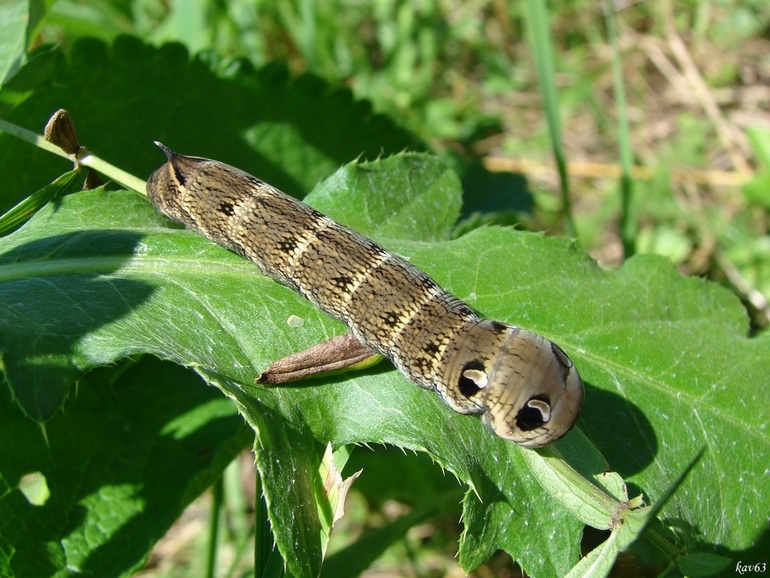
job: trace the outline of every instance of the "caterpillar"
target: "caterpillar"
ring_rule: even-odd
[[[158,142],[168,161],[151,175],[147,184],[148,198],[162,213],[253,262],[264,274],[300,293],[323,311],[345,323],[361,344],[389,358],[398,370],[417,386],[435,391],[450,408],[462,414],[480,414],[483,422],[497,435],[526,447],[540,447],[560,438],[573,427],[583,400],[583,383],[573,363],[560,347],[543,337],[507,323],[481,318],[465,303],[447,293],[424,272],[365,237],[251,175],[219,161],[178,154]]]

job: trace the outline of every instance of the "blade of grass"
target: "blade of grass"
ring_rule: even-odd
[[[317,70],[319,66],[319,60],[317,56],[317,38],[316,21],[318,16],[316,12],[316,4],[310,0],[300,0],[299,5],[299,16],[303,31],[300,37],[302,44],[302,51],[310,70]]]
[[[553,53],[550,34],[548,13],[546,3],[541,0],[527,0],[525,12],[532,49],[534,53],[539,82],[543,96],[544,104],[549,130],[549,134],[560,180],[561,191],[566,233],[571,237],[578,239],[577,230],[574,220],[569,192],[569,180],[562,140],[562,134],[553,62]]]
[[[217,552],[219,541],[219,529],[223,503],[223,480],[221,476],[212,486],[212,500],[210,509],[209,526],[209,532],[206,556],[205,574],[206,578],[214,578],[216,571]]]
[[[248,505],[244,495],[243,486],[241,482],[241,461],[239,457],[231,463],[226,469],[224,473],[225,499],[225,506],[232,527],[232,531],[237,537],[239,542],[248,540],[250,536],[249,522],[246,513],[248,509]]]
[[[267,506],[263,492],[261,478],[258,471],[255,477],[255,515],[254,546],[254,555],[255,569],[254,576],[258,578],[263,578],[270,575],[274,575],[275,570],[271,564],[271,558],[277,555],[272,531],[267,513]]]
[[[624,258],[628,258],[634,254],[637,231],[636,222],[632,207],[633,201],[632,154],[622,67],[615,17],[614,6],[609,1],[605,6],[604,14],[607,31],[608,42],[611,47],[613,56],[612,64],[615,99],[617,104],[618,124],[618,138],[621,170],[620,183],[620,203],[621,211],[619,223],[619,233],[623,248]]]
[[[41,208],[51,200],[77,191],[82,183],[82,179],[77,179],[80,172],[77,168],[58,177],[50,184],[37,191],[7,211],[4,215],[0,216],[0,236],[4,235],[19,227],[29,219]]]

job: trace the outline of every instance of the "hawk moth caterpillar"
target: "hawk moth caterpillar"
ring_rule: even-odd
[[[164,214],[255,263],[264,274],[292,288],[328,314],[344,322],[361,343],[387,357],[412,383],[436,391],[447,405],[461,414],[481,414],[482,421],[497,435],[526,447],[541,447],[563,436],[575,423],[583,398],[583,384],[573,363],[560,347],[543,337],[512,325],[479,317],[469,306],[446,292],[424,272],[369,239],[247,173],[219,161],[181,155],[156,142],[167,155],[168,161],[151,175],[146,186],[149,200]]]

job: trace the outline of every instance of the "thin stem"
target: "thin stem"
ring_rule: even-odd
[[[621,173],[620,180],[621,208],[619,233],[623,248],[624,258],[628,258],[634,254],[636,243],[636,223],[633,212],[633,198],[632,155],[624,85],[623,80],[623,73],[616,26],[614,7],[610,1],[605,8],[605,18],[608,39],[613,53],[612,65],[614,86],[618,117],[618,137],[620,157]]]
[[[560,180],[563,212],[565,220],[565,228],[568,235],[573,238],[578,239],[577,229],[574,219],[569,191],[569,176],[567,170],[566,158],[562,142],[562,134],[558,98],[555,81],[554,61],[548,18],[548,10],[545,2],[541,0],[528,0],[526,4],[526,13],[539,81],[544,101],[544,106],[547,118],[550,138]]]
[[[78,162],[82,165],[95,170],[127,188],[146,195],[146,182],[132,175],[94,155],[87,149],[83,149],[85,154],[78,154]]]
[[[73,155],[68,154],[59,147],[47,141],[42,136],[27,129],[0,119],[0,131],[4,132],[25,141],[54,154],[74,161]]]
[[[254,550],[255,566],[255,577],[258,578],[265,576],[271,554],[275,546],[272,531],[268,517],[266,499],[263,493],[262,480],[258,469],[255,482],[256,487],[255,512]]]
[[[146,195],[146,182],[134,176],[92,154],[85,146],[75,155],[69,154],[56,145],[46,140],[42,136],[22,127],[0,119],[0,130],[54,154],[70,160],[75,163],[95,170],[125,187]]]
[[[209,527],[209,538],[207,550],[205,576],[208,578],[214,578],[216,569],[216,562],[219,538],[219,523],[222,512],[223,496],[223,481],[221,476],[212,486],[212,501],[210,510]]]

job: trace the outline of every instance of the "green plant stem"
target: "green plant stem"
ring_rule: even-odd
[[[620,183],[621,209],[619,228],[619,232],[624,254],[624,258],[628,258],[634,254],[637,231],[632,205],[633,199],[632,157],[625,93],[623,78],[623,72],[614,12],[609,5],[605,11],[605,18],[608,40],[613,52],[612,64],[615,98],[617,104],[618,124],[618,137],[621,171]]]
[[[126,187],[142,194],[146,194],[146,182],[132,175],[94,155],[87,149],[83,149],[83,153],[78,154],[77,162],[84,166],[93,169]]]
[[[267,514],[267,506],[263,492],[261,476],[257,469],[255,485],[255,514],[254,547],[255,577],[260,578],[265,575],[271,553],[275,546],[272,532]]]
[[[228,523],[228,535],[233,538],[235,549],[235,554],[227,571],[223,576],[229,578],[240,574],[235,574],[250,545],[250,539],[252,534],[247,512],[250,509],[245,498],[243,485],[241,479],[241,457],[236,457],[227,467],[223,473],[224,493],[224,510],[226,514]]]
[[[24,223],[43,206],[52,200],[76,192],[82,184],[82,171],[76,170],[71,170],[36,192],[21,201],[0,217],[0,237],[20,226]]]
[[[76,155],[68,154],[59,147],[49,142],[39,135],[27,129],[0,119],[0,130],[54,154],[69,159],[74,163],[93,169],[127,188],[146,195],[146,182],[128,173],[92,154],[89,149],[83,147]]]
[[[25,141],[54,154],[74,161],[73,155],[68,154],[59,147],[49,142],[39,134],[4,120],[0,118],[0,131],[4,132]]]
[[[223,480],[221,475],[212,486],[212,501],[210,510],[209,527],[209,538],[206,559],[206,567],[205,576],[208,578],[214,578],[215,574],[217,553],[219,538],[219,526],[223,502]]]
[[[224,473],[225,503],[225,508],[228,513],[228,518],[233,529],[233,533],[237,536],[239,541],[249,539],[251,533],[246,513],[249,508],[243,492],[243,487],[241,481],[241,458],[237,458],[229,464]]]
[[[562,144],[561,127],[558,98],[554,79],[555,75],[553,63],[554,57],[551,43],[547,8],[546,3],[541,0],[527,0],[526,7],[526,16],[529,27],[532,47],[535,58],[539,81],[543,96],[549,131],[549,135],[560,179],[562,202],[566,231],[568,236],[577,239],[577,228],[575,224],[569,193],[569,180],[566,159]]]

